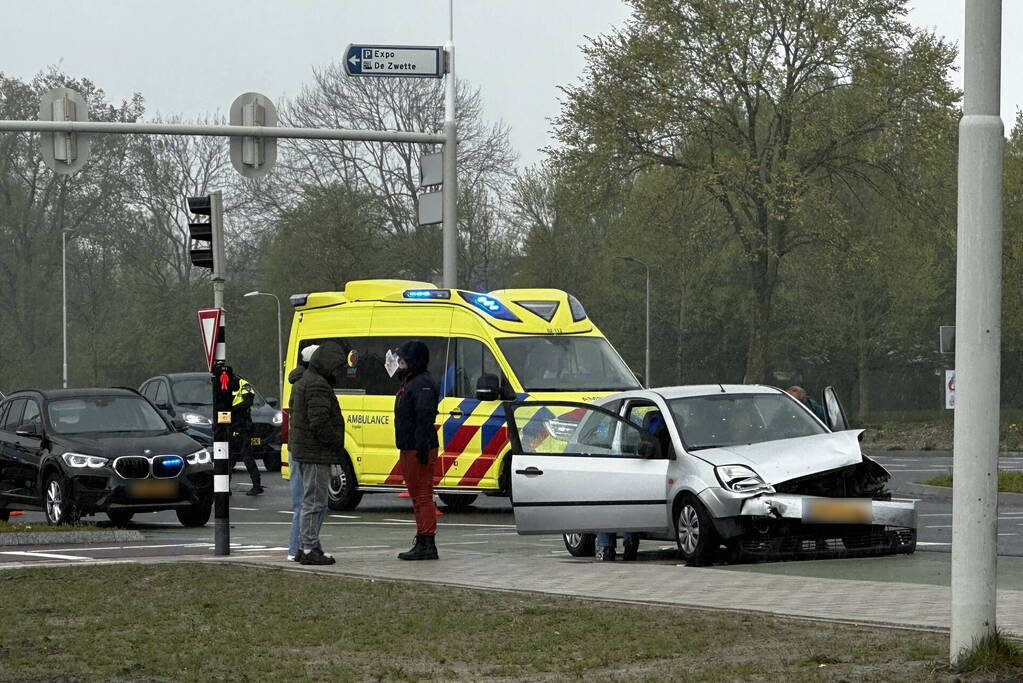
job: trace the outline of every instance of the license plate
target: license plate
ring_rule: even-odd
[[[261,437],[251,437],[251,445],[258,446],[262,444],[262,440]]]
[[[175,481],[146,480],[131,483],[129,487],[129,493],[132,498],[151,499],[176,498],[179,494],[179,483]]]
[[[819,523],[837,523],[870,524],[872,520],[871,500],[804,499],[802,519],[806,522]]]

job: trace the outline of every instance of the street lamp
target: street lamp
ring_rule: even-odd
[[[617,259],[630,262],[636,263],[642,266],[646,269],[646,296],[645,307],[646,311],[645,316],[646,337],[645,350],[645,379],[647,388],[652,386],[650,366],[650,268],[647,263],[632,256],[618,256]]]
[[[278,297],[271,293],[266,293],[258,291],[252,291],[243,295],[244,297],[261,296],[266,296],[273,297],[277,306],[277,326],[278,348],[279,391],[278,401],[282,401],[284,395],[283,360],[281,314],[280,301]]]

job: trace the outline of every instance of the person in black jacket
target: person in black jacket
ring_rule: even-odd
[[[439,559],[435,543],[436,527],[436,511],[434,501],[434,472],[439,446],[435,425],[439,398],[438,387],[428,371],[429,350],[421,341],[409,341],[402,345],[397,352],[401,384],[396,396],[394,412],[395,439],[399,454],[399,463],[413,504],[418,534],[411,549],[398,555],[401,560],[418,560]]]
[[[341,346],[334,342],[325,342],[313,353],[308,367],[294,384],[290,398],[289,451],[290,457],[300,464],[303,487],[303,499],[300,529],[301,545],[301,564],[312,565],[334,564],[334,558],[324,553],[320,547],[319,534],[327,501],[331,465],[340,464],[344,448],[344,425],[340,407],[333,388],[334,377],[343,370],[346,356]]]

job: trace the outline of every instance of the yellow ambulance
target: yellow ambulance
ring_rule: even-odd
[[[350,281],[342,292],[321,292],[291,296],[295,310],[285,367],[293,370],[304,347],[336,340],[348,354],[347,365],[334,386],[345,421],[346,454],[331,477],[329,505],[334,510],[354,510],[365,493],[404,490],[394,439],[393,402],[400,380],[390,377],[384,367],[385,354],[412,338],[424,342],[430,351],[429,369],[441,391],[437,422],[440,450],[435,478],[437,493],[447,508],[460,509],[471,505],[479,494],[508,495],[509,443],[502,401],[528,398],[588,401],[615,391],[640,388],[640,382],[592,322],[577,298],[555,289],[510,289],[485,293],[438,288],[429,283],[397,280]],[[287,443],[282,446],[283,476],[289,477]],[[285,386],[282,406],[289,406],[291,384]],[[287,409],[282,437],[286,443]],[[549,420],[555,416],[538,414],[536,418]]]

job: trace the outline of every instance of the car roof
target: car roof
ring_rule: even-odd
[[[685,385],[633,390],[611,394],[602,399],[600,403],[604,403],[625,398],[652,398],[658,395],[667,400],[690,397],[729,394],[737,395],[744,394],[772,394],[785,393],[780,389],[766,385],[744,384],[706,384],[702,385]]]
[[[210,380],[211,376],[210,372],[182,372],[178,373],[166,373],[154,376],[149,378],[143,382],[159,378],[167,378],[171,380],[200,379]]]
[[[15,398],[23,394],[35,394],[40,395],[47,400],[53,400],[99,396],[131,396],[138,397],[139,395],[135,390],[124,388],[111,388],[90,388],[56,389],[43,390],[37,389],[23,389],[8,395],[7,398]]]

